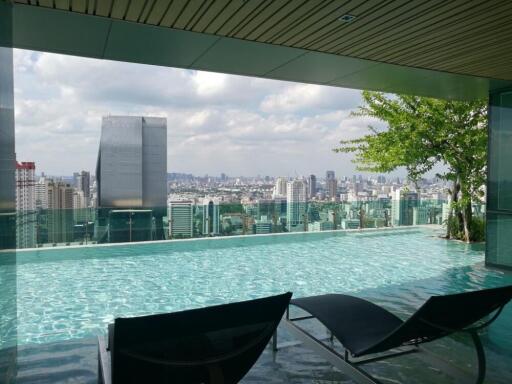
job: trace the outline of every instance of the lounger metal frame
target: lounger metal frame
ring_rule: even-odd
[[[305,320],[316,319],[316,316],[303,316],[294,318],[290,318],[290,308],[288,307],[286,311],[286,317],[282,322],[283,326],[295,337],[304,343],[304,345],[313,350],[328,361],[342,372],[360,384],[381,384],[381,382],[369,374],[368,372],[361,368],[362,365],[378,361],[415,353],[423,360],[428,363],[436,366],[455,377],[467,382],[471,382],[474,378],[471,374],[435,355],[419,345],[421,342],[404,345],[389,352],[376,354],[369,357],[353,358],[346,348],[343,355],[297,325],[296,323]],[[484,380],[486,372],[486,363],[485,352],[479,336],[478,331],[488,326],[497,319],[504,307],[504,305],[497,309],[495,313],[488,321],[473,327],[450,333],[460,332],[467,333],[470,335],[476,351],[478,363],[478,372],[475,384],[482,384]],[[277,343],[277,333],[274,333],[273,342],[273,347],[276,352],[280,347]],[[331,342],[335,336],[331,335]],[[435,326],[441,329],[443,327]]]

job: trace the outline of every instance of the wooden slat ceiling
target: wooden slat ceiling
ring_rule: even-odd
[[[158,26],[254,41],[400,65],[496,79],[512,80],[512,0],[258,0],[19,0],[15,2],[76,12]],[[357,16],[354,21],[347,23],[338,19],[345,14]]]

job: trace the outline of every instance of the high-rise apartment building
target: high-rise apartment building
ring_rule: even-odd
[[[165,118],[151,117],[119,116],[109,116],[103,118],[101,136],[96,171],[98,217],[99,227],[106,228],[110,209],[114,208],[118,211],[124,209],[140,209],[151,210],[154,218],[155,228],[155,239],[164,239],[162,218],[165,214],[167,203],[167,124]]]
[[[311,198],[315,196],[317,192],[316,181],[316,176],[313,174],[311,174],[308,179],[308,197]]]
[[[51,180],[47,182],[48,211],[47,212],[47,231],[48,241],[51,243],[67,243],[73,241],[73,221],[74,217],[73,206],[73,200],[74,190],[71,185],[63,182]]]
[[[90,172],[82,170],[80,173],[77,180],[77,185],[76,187],[78,191],[82,192],[82,193],[84,200],[83,204],[87,208],[90,204],[91,188],[91,181]]]
[[[291,232],[304,230],[304,222],[307,209],[307,183],[303,180],[295,180],[288,182],[287,187],[287,229]]]
[[[414,224],[414,214],[415,208],[419,207],[419,196],[417,192],[412,192],[401,189],[399,189],[394,192],[394,195],[392,201],[392,224],[395,226],[410,225]]]
[[[77,188],[79,183],[80,173],[78,172],[74,172],[72,178],[73,178],[73,182],[72,186],[76,188]]]
[[[275,198],[281,197],[285,197],[287,194],[287,185],[288,181],[287,178],[283,177],[278,177],[275,182],[275,184],[272,197]]]
[[[326,180],[326,186],[327,194],[331,200],[335,200],[338,198],[337,187],[337,181],[335,178],[331,178]]]
[[[203,200],[203,235],[210,236],[214,236],[220,234],[220,220],[219,201],[214,198],[208,198],[208,197]]]
[[[37,239],[36,235],[37,227],[36,198],[35,187],[35,162],[17,162],[15,171],[16,189],[16,240],[17,248],[31,248],[36,246]]]
[[[338,198],[337,189],[337,181],[335,177],[335,172],[333,171],[326,171],[326,191],[327,195],[331,200],[335,200]]]
[[[170,201],[168,209],[169,231],[169,238],[188,238],[193,237],[193,201],[188,201],[183,200],[181,201]]]
[[[48,207],[48,179],[45,177],[40,177],[36,184],[35,185],[35,189],[36,209],[47,209]]]
[[[85,196],[83,191],[76,189],[73,194],[73,207],[74,223],[84,223],[90,219],[88,209],[88,200]]]

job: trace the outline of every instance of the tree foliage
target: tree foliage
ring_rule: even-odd
[[[372,117],[387,123],[387,129],[381,130],[369,125],[369,134],[354,140],[342,140],[335,152],[354,153],[358,170],[385,173],[404,166],[412,182],[417,182],[426,172],[431,171],[437,164],[443,164],[446,171],[437,176],[452,182],[453,187],[451,191],[453,212],[458,230],[446,234],[469,241],[473,240],[471,229],[471,202],[482,198],[486,175],[487,128],[487,100],[462,101],[441,100],[423,97],[404,95],[388,95],[378,92],[363,91],[364,104],[352,115]]]

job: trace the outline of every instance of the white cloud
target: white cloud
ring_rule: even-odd
[[[313,111],[321,111],[324,113],[338,109],[355,108],[360,101],[360,92],[352,90],[336,88],[325,86],[306,84],[293,84],[281,90],[281,92],[267,95],[262,101],[260,106],[261,110],[267,113],[310,113]]]
[[[217,73],[208,72],[204,72],[198,71],[193,76],[193,81],[196,87],[199,96],[204,96],[219,95],[224,89],[226,85],[228,75]]]
[[[94,170],[101,127],[101,117],[110,114],[166,116],[168,123],[168,171],[173,172],[191,172],[197,174],[217,174],[224,172],[233,175],[287,175],[316,173],[323,174],[326,169],[334,169],[340,174],[351,174],[354,169],[349,157],[335,154],[331,151],[341,139],[354,138],[366,132],[368,120],[349,116],[351,110],[361,103],[360,92],[345,89],[152,66],[15,50],[15,91],[17,155],[19,160],[36,162],[37,169],[50,174],[67,175],[82,169]]]

